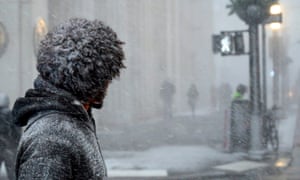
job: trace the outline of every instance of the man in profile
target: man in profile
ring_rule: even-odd
[[[15,102],[13,113],[15,119],[15,123],[21,126],[27,126],[22,136],[17,155],[16,168],[16,175],[18,179],[62,179],[66,180],[70,179],[101,179],[107,175],[105,165],[96,134],[95,120],[93,118],[91,108],[101,108],[108,86],[114,78],[119,76],[121,69],[126,67],[123,65],[124,55],[121,42],[114,31],[109,27],[97,20],[91,21],[79,18],[73,18],[58,26],[48,33],[41,42],[37,58],[37,69],[39,73],[38,77],[34,80],[34,88],[27,91],[24,98],[20,98]]]

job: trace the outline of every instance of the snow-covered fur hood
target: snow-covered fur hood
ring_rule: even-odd
[[[54,28],[53,28],[51,32],[47,33],[40,43],[39,50],[37,57],[37,69],[41,76],[46,80],[57,87],[64,89],[78,98],[79,100],[86,101],[92,98],[96,98],[100,90],[105,91],[107,82],[109,82],[120,75],[120,70],[126,67],[123,63],[125,57],[122,47],[123,42],[119,40],[116,33],[108,26],[98,20],[91,21],[83,18],[72,18]]]
[[[34,83],[34,89],[30,89],[26,92],[25,97],[19,98],[15,103],[12,111],[14,119],[14,123],[20,126],[26,126],[29,119],[39,113],[43,113],[43,111],[47,111],[51,110],[61,112],[79,117],[82,116],[87,117],[88,113],[84,109],[80,102],[73,96],[69,93],[61,89],[59,89],[44,80],[39,76]],[[87,119],[85,118],[79,118],[82,119]]]

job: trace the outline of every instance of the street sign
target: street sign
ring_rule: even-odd
[[[221,38],[220,42],[221,46],[221,55],[232,55],[234,51],[234,37],[231,33],[223,32],[221,34]]]
[[[249,53],[245,53],[244,37],[243,33],[249,31],[222,31],[220,35],[214,35],[212,36],[213,44],[213,52],[215,53],[219,53],[223,56],[234,55],[242,55],[247,54]]]

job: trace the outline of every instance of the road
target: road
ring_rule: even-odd
[[[277,156],[273,155],[273,158],[258,162],[257,168],[253,168],[253,162],[249,161],[241,160],[227,164],[230,170],[218,171],[212,166],[204,171],[199,172],[196,171],[188,173],[168,174],[166,177],[142,177],[128,178],[124,177],[122,178],[116,177],[111,179],[113,180],[142,179],[140,180],[155,179],[163,180],[168,179],[172,180],[177,179],[187,180],[192,179],[203,179],[226,180],[281,180],[300,180],[300,149],[295,144],[294,137],[297,133],[296,129],[300,129],[300,123],[297,123],[295,113],[290,113],[287,118],[278,122],[278,127],[280,136],[279,155]],[[162,125],[160,128],[154,128],[153,135],[157,136],[157,132],[162,132],[162,130],[169,126],[177,130],[175,131],[170,131],[169,134],[174,133],[168,138],[179,140],[173,142],[182,143],[182,145],[187,145],[183,142],[194,142],[206,144],[215,140],[214,143],[218,144],[222,144],[222,133],[219,132],[224,130],[220,123],[222,115],[220,114],[216,115],[200,118],[202,119],[192,120],[174,119],[173,123],[169,124],[170,122]],[[292,166],[278,168],[272,165],[278,164],[281,166],[286,166],[291,162]],[[161,143],[165,143],[170,141],[161,140]],[[138,136],[145,138],[148,134],[143,136]],[[260,166],[263,164],[267,164],[267,166]],[[210,130],[214,133],[209,133]],[[216,128],[220,128],[217,131]],[[200,133],[205,136],[196,133]],[[198,136],[192,136],[196,134]],[[248,170],[246,166],[249,166]]]

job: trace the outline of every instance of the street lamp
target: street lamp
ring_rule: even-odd
[[[262,96],[264,104],[264,112],[267,108],[267,100],[266,73],[266,34],[265,25],[268,24],[269,24],[271,29],[273,33],[273,37],[277,36],[277,32],[280,28],[281,30],[282,14],[282,9],[280,4],[278,3],[274,3],[276,4],[272,4],[269,9],[269,16],[262,24],[262,66],[263,70],[262,71],[263,77],[263,81]],[[273,94],[273,100],[275,100],[277,104],[277,102],[277,91],[275,87],[277,86],[277,80],[274,79],[278,78],[278,71],[276,65],[274,67],[274,74],[273,78],[274,86],[275,89],[273,89],[274,93]],[[275,74],[276,72],[276,76]]]
[[[282,9],[280,4],[276,3],[277,4],[273,4],[270,8],[270,11],[269,12],[271,16],[271,19],[272,23],[270,25],[271,29],[274,30],[279,30],[281,27],[281,21],[282,21],[281,19]]]
[[[271,15],[278,15],[282,13],[282,12],[280,4],[274,4],[270,7],[270,11],[269,11]]]
[[[270,24],[270,28],[275,31],[281,29],[281,23],[277,22],[272,23]]]
[[[282,16],[282,9],[280,5],[281,4],[276,3],[271,6],[269,11],[271,19],[270,27],[273,33],[272,32],[273,36],[272,38],[273,40],[272,44],[273,52],[273,66],[275,74],[273,80],[273,104],[278,106],[279,104],[279,67],[280,62],[278,51],[280,47],[279,46],[279,41],[278,32],[281,28]]]

